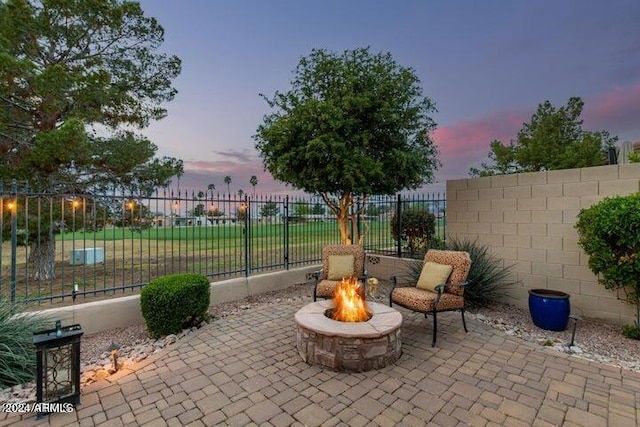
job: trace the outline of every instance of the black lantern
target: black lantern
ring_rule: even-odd
[[[36,402],[46,404],[37,407],[52,408],[70,402],[73,406],[80,404],[80,345],[83,332],[79,324],[62,327],[58,319],[55,329],[47,330],[34,333],[33,342],[36,349]],[[52,411],[38,412],[38,418]]]

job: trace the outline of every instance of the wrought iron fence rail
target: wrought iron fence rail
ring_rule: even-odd
[[[0,301],[34,303],[66,301],[136,291],[157,277],[177,273],[198,273],[214,279],[237,277],[313,264],[320,262],[322,246],[340,241],[337,223],[320,198],[259,195],[234,195],[204,192],[159,191],[148,197],[118,194],[57,194],[39,193],[13,184],[9,190],[0,185],[0,230],[3,234],[0,249]],[[446,202],[443,195],[371,196],[367,205],[358,207],[361,211],[352,227],[367,231],[363,245],[367,251],[380,254],[407,256],[406,242],[391,233],[392,223],[401,221],[400,211],[411,209],[425,209],[438,218],[435,239],[444,241],[446,233]]]

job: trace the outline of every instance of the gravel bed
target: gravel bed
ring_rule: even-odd
[[[571,347],[573,320],[565,331],[557,332],[543,330],[534,325],[527,310],[519,307],[503,304],[496,304],[490,307],[467,310],[467,317],[476,319],[508,335],[563,352],[626,369],[640,372],[640,340],[634,340],[624,337],[621,326],[587,319],[578,319],[574,343]],[[118,352],[122,366],[138,362],[167,346],[171,345],[197,329],[196,327],[158,340],[151,340],[143,324],[110,330],[94,334],[83,336],[81,353],[82,375],[81,381],[83,386],[112,374],[112,359],[106,349],[113,341],[121,346]],[[234,315],[259,306],[295,301],[310,302],[312,291],[311,284],[299,284],[283,290],[249,297],[242,300],[219,305],[211,309],[212,320]],[[0,391],[0,401],[24,401],[35,400],[34,384],[26,384]],[[390,284],[380,280],[377,296],[373,299],[386,304]]]

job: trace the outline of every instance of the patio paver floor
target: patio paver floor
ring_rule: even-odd
[[[377,371],[361,373],[339,373],[304,364],[297,353],[294,314],[306,302],[294,301],[261,307],[216,320],[195,333],[133,367],[104,380],[85,387],[77,411],[67,414],[54,414],[37,421],[33,415],[0,414],[0,426],[119,426],[126,425],[169,426],[258,425],[262,426],[407,425],[494,425],[637,426],[640,422],[640,374],[561,353],[512,338],[473,319],[468,319],[469,334],[464,332],[459,312],[438,315],[439,333],[437,347],[431,348],[432,319],[400,308],[404,321],[402,329],[403,354],[396,364]]]

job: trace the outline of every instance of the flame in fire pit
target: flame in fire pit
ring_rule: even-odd
[[[334,320],[346,322],[367,322],[372,316],[367,306],[364,296],[364,288],[360,282],[354,277],[347,277],[337,284],[334,290],[334,307],[330,317]]]

